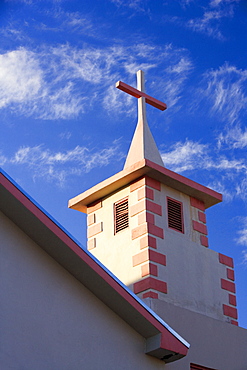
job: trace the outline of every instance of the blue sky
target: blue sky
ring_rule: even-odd
[[[247,142],[246,114],[247,102],[247,22],[247,2],[237,0],[218,0],[204,1],[182,0],[96,0],[92,1],[68,0],[41,1],[37,0],[0,1],[0,165],[15,181],[84,245],[86,244],[86,227],[84,214],[66,208],[68,200],[106,178],[122,170],[130,142],[135,128],[137,113],[136,99],[116,89],[114,84],[119,80],[136,87],[136,70],[144,69],[146,78],[146,92],[167,104],[168,108],[164,113],[147,106],[148,122],[166,167],[224,194],[224,202],[209,209],[207,215],[210,248],[233,257],[235,262],[239,324],[247,328],[247,158],[246,154]]]

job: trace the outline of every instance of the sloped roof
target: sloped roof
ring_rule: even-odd
[[[73,198],[69,200],[68,206],[73,209],[86,213],[88,205],[102,198],[107,196],[122,187],[126,186],[132,182],[145,175],[155,179],[166,185],[183,193],[196,198],[204,202],[206,209],[222,201],[222,195],[215,191],[187,178],[149,160],[143,159],[132,166],[128,167],[114,175]]]
[[[146,108],[146,102],[154,106],[159,109],[164,110],[168,107],[163,103],[153,98],[145,93],[145,84],[144,73],[141,69],[137,73],[137,89],[131,87],[125,84],[120,81],[116,84],[116,87],[138,98],[138,120],[134,135],[130,147],[127,157],[125,162],[124,169],[130,167],[141,160],[146,159],[151,161],[163,167],[163,162],[156,144],[151,132],[147,121]]]
[[[112,310],[117,314],[146,339],[146,353],[153,356],[168,362],[174,361],[185,356],[189,348],[189,344],[120,281],[89,252],[82,247],[69,233],[50,216],[15,183],[6,173],[0,170],[0,210],[9,218],[36,243],[94,294]]]

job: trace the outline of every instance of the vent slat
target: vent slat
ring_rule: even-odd
[[[167,198],[168,219],[168,227],[172,228],[178,231],[183,232],[183,227],[182,208],[182,203],[181,203],[170,198]]]
[[[115,215],[115,233],[116,233],[128,227],[129,225],[128,206],[128,199],[126,199],[114,205]]]

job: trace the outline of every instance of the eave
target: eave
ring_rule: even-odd
[[[215,191],[174,172],[147,159],[144,159],[123,170],[109,178],[103,181],[79,195],[69,200],[68,207],[86,213],[88,205],[100,199],[105,197],[136,180],[142,176],[147,175],[152,178],[153,178],[170,187],[200,200],[204,202],[206,209],[222,201],[222,195]]]
[[[171,362],[183,357],[188,353],[189,344],[158,316],[108,270],[93,256],[80,245],[76,240],[39,206],[2,171],[0,173],[0,210],[36,243],[96,296],[125,321],[135,330],[146,339],[146,353],[163,360],[166,362]]]

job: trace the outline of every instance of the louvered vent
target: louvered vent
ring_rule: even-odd
[[[115,203],[115,233],[117,233],[122,230],[128,227],[129,225],[128,205],[128,199],[125,199],[117,203]]]
[[[183,224],[182,207],[182,203],[181,203],[170,198],[167,198],[168,218],[168,226],[173,229],[174,229],[183,233]]]

